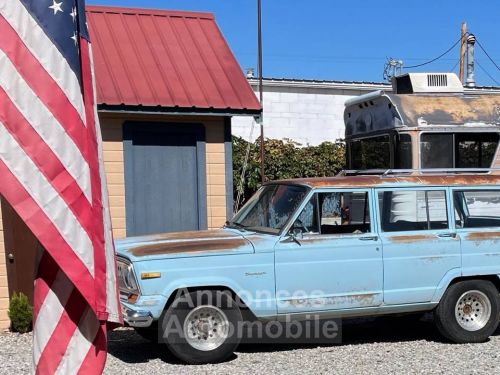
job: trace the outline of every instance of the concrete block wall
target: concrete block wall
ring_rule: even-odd
[[[334,88],[319,84],[315,87],[298,87],[292,84],[269,85],[265,82],[264,87],[264,134],[266,138],[280,139],[289,138],[305,146],[310,145],[317,145],[325,141],[333,141],[344,138],[345,129],[343,120],[344,104],[347,99],[377,89],[376,85],[367,89],[347,88]],[[248,117],[237,116],[232,119],[232,134],[250,140],[250,130],[253,119]],[[259,127],[255,124],[252,140],[256,139],[260,133]],[[257,96],[258,94],[257,86],[251,83]]]

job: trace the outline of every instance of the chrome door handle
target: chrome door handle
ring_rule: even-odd
[[[363,241],[376,241],[378,240],[378,236],[366,236],[358,238]]]
[[[437,237],[444,238],[456,238],[457,234],[455,233],[442,233],[437,235],[439,236]]]

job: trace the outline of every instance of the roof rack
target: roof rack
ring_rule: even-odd
[[[395,175],[410,175],[433,174],[460,174],[483,173],[500,172],[500,168],[433,168],[429,169],[376,169],[354,170],[342,170],[336,176],[368,175],[392,176]]]

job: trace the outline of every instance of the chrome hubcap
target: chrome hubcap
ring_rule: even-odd
[[[455,317],[459,325],[464,329],[468,331],[477,331],[485,327],[491,316],[491,303],[488,297],[480,291],[476,290],[472,290],[465,293],[459,298],[455,308]]]
[[[227,339],[229,332],[229,322],[225,312],[214,306],[203,305],[195,308],[189,312],[184,323],[184,333],[187,343],[194,348],[201,351],[208,351],[216,349],[222,345]]]

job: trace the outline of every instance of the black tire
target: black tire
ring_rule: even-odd
[[[196,364],[215,363],[223,361],[229,358],[234,352],[240,341],[236,329],[242,320],[241,311],[229,292],[207,290],[188,293],[176,299],[164,313],[160,321],[160,328],[163,338],[171,352],[179,359],[189,364]],[[213,307],[217,308],[224,314],[227,319],[229,330],[228,334],[223,343],[214,349],[206,350],[200,350],[192,346],[186,338],[185,325],[187,316],[198,307],[197,311],[201,311],[199,306],[204,306],[217,311]],[[196,317],[193,312],[190,317]],[[203,337],[199,340],[203,341]]]
[[[158,323],[157,322],[153,322],[153,324],[149,327],[134,327],[135,332],[139,335],[144,339],[153,343],[158,343],[159,341]]]
[[[477,343],[486,341],[496,330],[499,322],[500,303],[499,293],[494,284],[489,281],[481,280],[469,280],[455,283],[448,288],[435,311],[435,322],[438,329],[443,336],[449,340],[456,343]],[[460,298],[466,293],[473,291],[479,291],[487,297],[491,306],[491,314],[483,327],[476,330],[468,330],[462,327],[458,322],[455,311]],[[468,318],[472,320],[474,315],[467,315]],[[463,315],[463,310],[459,310]],[[476,300],[472,305],[472,309]],[[462,321],[464,316],[462,315]]]

